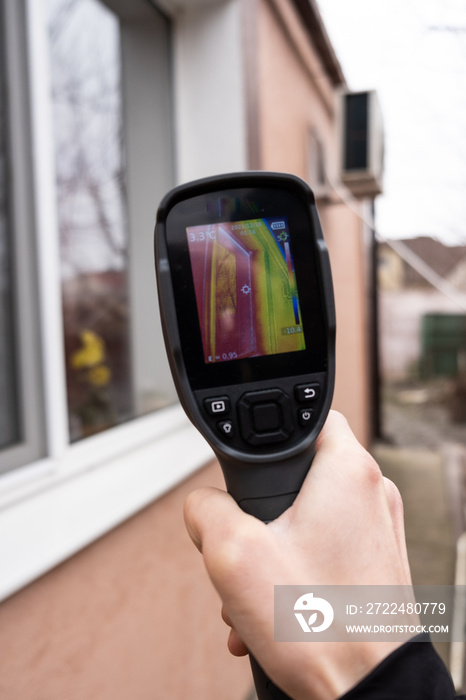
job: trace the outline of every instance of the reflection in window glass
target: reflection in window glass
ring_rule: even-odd
[[[75,440],[103,430],[133,417],[129,329],[127,209],[122,115],[120,31],[118,18],[98,0],[48,0],[49,33],[58,201],[69,421],[71,439]]]
[[[11,257],[11,222],[7,205],[8,197],[7,140],[5,78],[4,72],[5,62],[4,58],[3,27],[0,16],[0,449],[18,442],[20,438],[17,408],[17,393],[14,350]]]

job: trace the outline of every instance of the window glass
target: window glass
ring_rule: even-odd
[[[12,257],[11,244],[12,240],[11,219],[8,207],[9,193],[7,143],[7,122],[6,115],[7,111],[4,68],[7,63],[4,59],[5,53],[3,26],[0,16],[0,448],[4,448],[20,441],[20,433],[18,415],[16,370],[15,363],[15,345],[13,321],[12,274]]]
[[[105,5],[97,0],[47,0],[57,185],[68,404],[71,441],[79,439],[121,423],[137,415],[166,405],[174,397],[154,394],[141,406],[133,388],[134,362],[130,299],[130,234],[128,219],[128,201],[124,109],[124,87],[122,83],[122,25],[118,16]],[[141,0],[131,0],[128,6],[136,7]],[[150,300],[154,317],[156,299]],[[146,235],[149,242],[150,228]]]
[[[308,173],[309,183],[314,192],[315,196],[318,197],[325,193],[327,184],[326,175],[325,148],[316,128],[311,128],[308,133]]]

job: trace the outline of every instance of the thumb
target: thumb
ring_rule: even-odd
[[[223,522],[227,514],[234,518],[234,510],[238,508],[230,495],[224,491],[214,488],[209,487],[196,490],[188,495],[184,505],[184,517],[187,530],[193,542],[202,554],[205,536],[215,527],[216,528],[218,524]]]

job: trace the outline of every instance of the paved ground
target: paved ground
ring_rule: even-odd
[[[409,448],[400,448],[384,445],[379,445],[374,448],[373,452],[384,474],[398,486],[404,502],[406,536],[410,562],[414,583],[420,585],[433,585],[452,584],[454,580],[455,542],[452,516],[449,503],[443,456],[440,452]]]
[[[455,578],[456,543],[453,514],[450,507],[444,453],[412,448],[400,448],[384,445],[377,445],[372,452],[378,461],[384,474],[397,485],[403,498],[408,554],[414,585],[453,585]],[[437,648],[444,661],[449,665],[450,649],[448,644],[438,644]]]
[[[400,447],[439,449],[446,443],[456,443],[466,446],[466,423],[453,423],[450,418],[449,406],[439,398],[435,399],[435,388],[427,389],[418,389],[404,389],[397,393],[388,393],[388,400],[384,402],[382,413],[382,420],[384,437],[393,445]]]
[[[414,583],[421,585],[453,584],[455,580],[456,552],[457,537],[466,529],[466,424],[452,422],[451,402],[447,384],[438,381],[424,384],[385,387],[382,414],[383,433],[388,442],[375,446],[374,453],[384,473],[396,483],[403,497],[405,512],[405,522],[408,550]],[[449,645],[439,645],[438,649],[445,661],[449,664],[451,651]]]

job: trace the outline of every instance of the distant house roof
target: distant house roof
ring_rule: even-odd
[[[466,246],[447,246],[435,239],[428,237],[419,237],[417,238],[404,240],[404,243],[442,277],[447,277],[457,265],[461,258],[466,258]],[[406,274],[406,280],[407,284],[416,282],[420,277],[418,273],[410,267]]]
[[[332,82],[335,86],[346,85],[346,81],[340,64],[334,50],[324,25],[319,9],[315,0],[293,0],[294,4],[302,19],[304,25],[311,38],[313,44],[319,54],[329,76]]]
[[[444,278],[448,278],[458,266],[462,262],[466,261],[466,246],[448,246],[433,238],[425,236],[415,238],[407,239],[401,241],[439,275]],[[424,278],[415,270],[405,262],[404,267],[404,286],[416,286],[428,284]],[[387,244],[382,244],[383,248]]]

